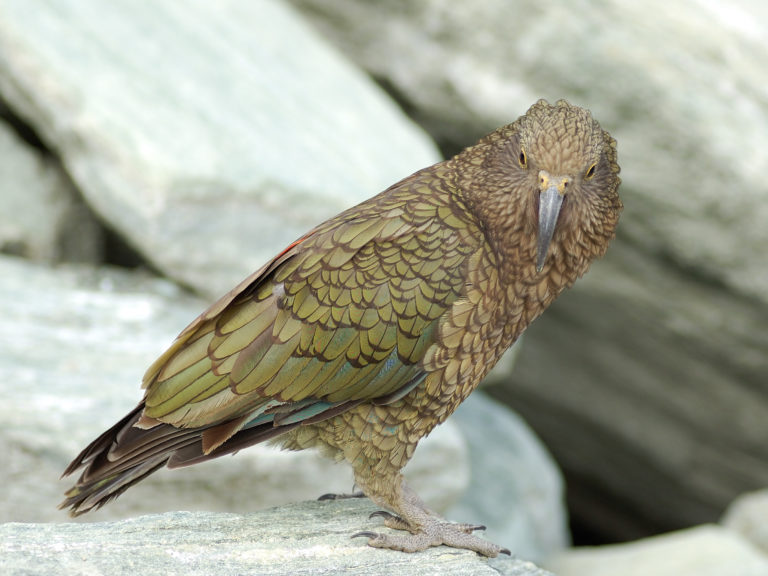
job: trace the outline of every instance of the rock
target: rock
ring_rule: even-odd
[[[184,294],[176,285],[143,274],[80,266],[48,267],[0,256],[0,365],[0,441],[4,456],[0,472],[0,521],[63,522],[68,516],[55,508],[74,479],[56,481],[67,464],[87,443],[125,414],[140,398],[139,384],[143,371],[183,327],[205,307],[202,301]],[[531,433],[505,408],[474,394],[459,413],[423,440],[404,473],[425,501],[441,513],[460,503],[447,517],[488,524],[490,535],[520,555],[540,557],[558,550],[565,540],[562,489],[557,470]],[[285,452],[260,444],[232,456],[178,470],[160,470],[100,510],[78,517],[78,521],[108,520],[172,510],[236,511],[242,513],[297,500],[310,499],[328,492],[351,492],[353,480],[350,468],[325,459],[311,451]]]
[[[502,396],[522,414],[543,439],[566,474],[571,514],[613,539],[631,539],[650,532],[716,520],[735,495],[767,483],[768,466],[763,455],[768,422],[762,354],[768,349],[767,312],[752,300],[726,293],[721,286],[701,282],[671,265],[648,260],[642,252],[618,243],[587,277],[530,328],[508,389],[490,388],[492,394]]]
[[[763,576],[768,573],[768,559],[747,542],[731,531],[714,525],[705,525],[682,531],[658,536],[631,543],[590,548],[573,549],[562,553],[546,562],[545,566],[560,576],[613,576],[617,574],[624,576],[737,576]]]
[[[470,483],[462,499],[446,513],[446,517],[454,521],[479,522],[487,526],[487,538],[511,548],[516,555],[537,561],[566,547],[570,539],[564,503],[564,485],[559,470],[546,449],[520,417],[506,407],[480,392],[474,392],[457,410],[448,422],[457,424],[468,444]]]
[[[768,490],[765,489],[746,494],[739,497],[729,506],[721,520],[722,525],[736,532],[764,553],[768,555]]]
[[[220,295],[318,222],[374,194],[412,172],[439,159],[434,146],[374,84],[327,45],[288,7],[276,0],[248,3],[231,0],[186,4],[165,0],[139,5],[131,1],[62,0],[52,9],[47,0],[9,0],[0,6],[0,95],[17,116],[23,118],[58,156],[91,207],[159,270],[211,297]]]
[[[171,573],[212,576],[220,574],[301,575],[328,573],[398,574],[403,576],[428,574],[544,576],[548,573],[527,562],[505,556],[489,560],[474,553],[441,547],[414,554],[374,549],[367,546],[364,538],[351,539],[350,535],[358,531],[371,529],[372,521],[366,517],[375,509],[368,501],[306,502],[245,515],[236,514],[176,512],[121,521],[87,524],[0,524],[0,560],[6,574],[58,576],[87,573],[94,574],[159,576]]]
[[[616,242],[588,276],[531,327],[507,391],[489,390],[521,413],[546,442],[566,474],[571,512],[576,523],[600,538],[625,539],[716,520],[736,495],[768,485],[765,439],[768,434],[768,332],[768,269],[764,262],[768,240],[768,183],[762,176],[768,167],[768,120],[766,101],[768,13],[765,4],[745,1],[634,3],[616,0],[601,5],[489,1],[455,5],[442,2],[386,2],[293,0],[343,51],[393,90],[417,119],[446,146],[469,145],[478,133],[519,116],[536,98],[565,98],[591,108],[600,122],[617,138],[625,209]]]
[[[85,205],[58,164],[24,142],[7,123],[0,121],[0,173],[2,177],[2,193],[0,197],[0,252],[38,260],[55,261],[97,262],[101,260],[103,249],[103,236],[101,227]]]

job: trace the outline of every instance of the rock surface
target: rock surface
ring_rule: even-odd
[[[729,506],[721,520],[722,525],[738,533],[768,556],[768,490],[764,489],[759,491],[745,494],[739,497]]]
[[[768,464],[765,441],[768,430],[768,393],[764,352],[768,347],[768,311],[753,300],[729,294],[717,285],[703,283],[669,264],[648,260],[640,251],[618,243],[608,257],[527,332],[525,353],[520,355],[508,390],[490,390],[520,411],[543,439],[567,474],[571,513],[616,539],[631,539],[651,531],[707,522],[717,518],[736,495],[768,484]]]
[[[0,179],[2,186],[0,197],[0,253],[12,254],[36,260],[57,261],[99,262],[104,248],[102,229],[77,193],[68,178],[54,159],[46,156],[22,140],[8,124],[2,121],[0,116]]]
[[[616,242],[591,273],[528,330],[524,349],[507,392],[491,389],[521,413],[541,435],[566,472],[571,509],[578,523],[604,538],[627,539],[717,519],[734,496],[768,485],[768,354],[768,267],[764,266],[768,242],[768,181],[760,176],[768,170],[768,96],[763,88],[768,82],[768,10],[765,4],[747,0],[632,3],[627,0],[614,0],[600,4],[485,1],[456,5],[438,1],[373,3],[351,0],[329,3],[316,0],[294,0],[346,54],[381,79],[427,129],[448,147],[471,143],[478,133],[513,119],[539,97],[565,98],[588,107],[618,141],[625,208]]]
[[[351,539],[350,534],[369,529],[374,522],[366,518],[375,509],[368,501],[337,501],[333,502],[307,502],[245,515],[180,512],[149,516],[117,522],[86,524],[0,524],[0,563],[8,576],[25,575],[65,576],[77,574],[162,576],[176,574],[213,576],[221,574],[297,575],[332,574],[400,575],[447,574],[481,576],[545,576],[549,574],[531,563],[504,556],[489,560],[470,552],[439,547],[414,555],[367,547],[364,538]]]
[[[763,576],[768,573],[768,558],[734,532],[715,525],[705,525],[626,544],[568,550],[547,561],[545,566],[559,576],[673,576]]]
[[[4,447],[3,465],[0,469],[0,521],[63,522],[68,516],[55,508],[72,478],[56,482],[64,467],[88,442],[122,416],[140,397],[139,383],[144,369],[206,304],[183,293],[178,287],[142,274],[75,266],[48,267],[0,256],[0,397],[0,442]],[[425,500],[452,519],[485,523],[491,536],[525,557],[540,558],[564,546],[567,540],[562,485],[556,466],[526,426],[505,408],[480,395],[463,406],[461,412],[423,441],[405,473]],[[202,510],[247,512],[292,501],[315,498],[325,492],[350,492],[353,484],[351,470],[308,452],[283,452],[261,444],[231,456],[177,471],[161,470],[106,507],[77,520],[104,520],[172,510]]]
[[[210,296],[219,296],[316,223],[380,191],[401,178],[439,159],[433,145],[370,80],[330,48],[288,7],[275,0],[247,3],[232,0],[186,4],[165,0],[142,5],[126,0],[7,0],[0,5],[0,97],[54,150],[92,208],[161,271]]]

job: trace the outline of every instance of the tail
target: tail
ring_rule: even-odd
[[[131,486],[166,465],[170,468],[182,467],[221,456],[280,435],[296,427],[300,422],[276,426],[272,421],[243,429],[233,435],[222,445],[213,450],[204,450],[202,433],[212,427],[183,429],[166,424],[160,424],[148,429],[135,426],[144,408],[143,401],[122,419],[97,438],[76,457],[65,470],[61,477],[69,476],[80,468],[84,468],[77,482],[65,495],[65,500],[59,505],[59,509],[70,508],[70,515],[76,516],[101,507],[121,494]]]

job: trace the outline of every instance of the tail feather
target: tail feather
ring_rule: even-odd
[[[144,405],[140,404],[116,424],[97,438],[76,457],[65,470],[61,477],[67,476],[82,468],[81,475],[59,506],[60,510],[70,508],[70,515],[77,516],[101,507],[121,494],[130,487],[164,466],[171,468],[183,467],[222,456],[281,435],[302,423],[298,422],[285,425],[276,425],[271,420],[236,433],[216,449],[206,452],[203,447],[202,435],[207,428],[185,429],[163,424],[147,429],[134,426],[141,416]]]
[[[112,427],[97,438],[76,457],[65,470],[62,477],[70,475],[80,468],[84,468],[74,487],[66,492],[64,501],[59,505],[60,509],[71,508],[70,514],[76,516],[101,507],[118,496],[131,486],[165,465],[174,452],[192,444],[199,443],[202,429],[178,429],[164,423],[151,429],[142,429],[134,426],[140,416],[144,406],[140,404]]]
[[[228,454],[232,454],[250,446],[275,438],[287,432],[300,425],[300,422],[275,427],[271,421],[251,428],[241,430],[235,434],[224,444],[207,454],[202,450],[202,444],[190,444],[176,450],[169,460],[167,466],[171,468],[185,467]]]
[[[306,402],[286,404],[269,414],[262,413],[239,429],[239,423],[220,429],[221,423],[199,428],[179,428],[163,422],[149,428],[142,424],[138,426],[144,407],[143,402],[83,450],[66,468],[62,477],[70,475],[82,468],[81,474],[74,486],[66,493],[60,509],[70,508],[70,514],[76,516],[101,507],[121,494],[128,488],[164,466],[171,468],[183,467],[229,454],[279,436],[299,426],[315,423],[334,416],[360,404],[363,400],[351,400],[343,402],[331,403],[317,401],[317,409]],[[207,443],[204,434],[207,430],[210,436]]]
[[[79,482],[65,494],[66,498],[59,506],[60,510],[71,506],[70,515],[77,516],[98,508],[116,498],[131,486],[165,465],[169,456],[165,455],[144,462],[135,467],[122,472],[107,476],[97,481],[83,483]]]

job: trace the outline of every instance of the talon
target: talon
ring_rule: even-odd
[[[372,512],[369,516],[369,519],[373,519],[375,517],[381,517],[385,519],[388,519],[395,518],[395,516],[387,511],[379,510],[380,511],[376,511]]]
[[[484,525],[470,525],[469,528],[472,532],[477,531],[484,531],[488,528]]]
[[[350,536],[350,538],[365,537],[373,539],[374,538],[376,538],[380,535],[376,533],[368,531],[361,531]]]
[[[499,551],[499,553],[509,555],[507,556],[511,556],[511,553],[509,549],[505,548],[501,548]]]
[[[341,493],[343,494],[327,493],[322,495],[318,497],[317,501],[334,500],[355,499],[360,498],[364,498],[365,494],[362,492],[355,492],[347,494]]]

